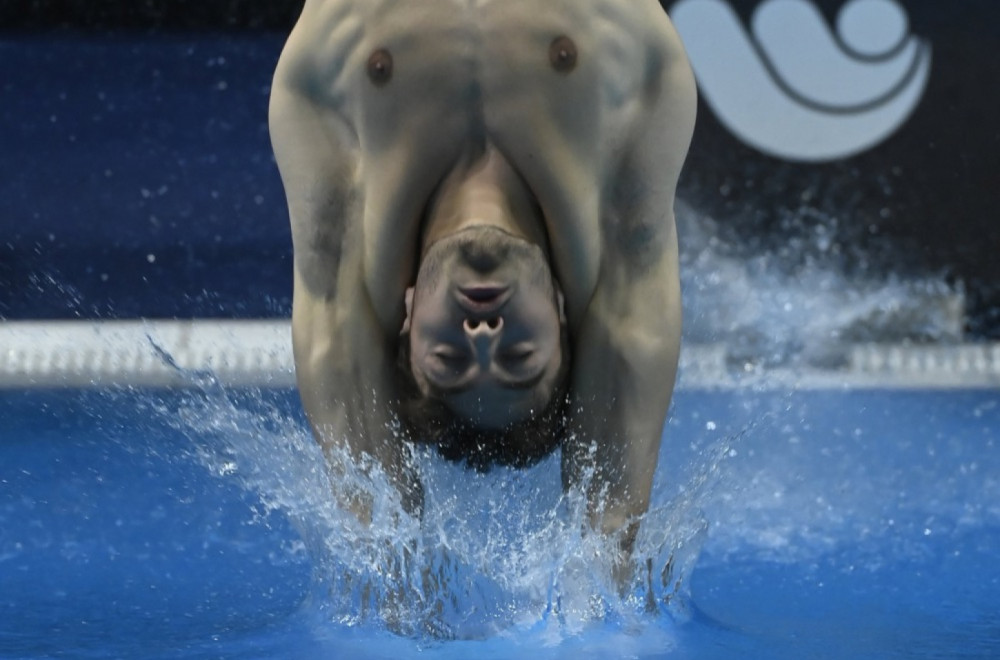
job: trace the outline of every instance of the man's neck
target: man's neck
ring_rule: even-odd
[[[432,201],[422,230],[421,253],[425,252],[430,245],[440,239],[473,226],[491,226],[542,247],[547,253],[548,243],[543,218],[527,185],[495,147],[488,145],[484,151],[461,159],[441,184]]]

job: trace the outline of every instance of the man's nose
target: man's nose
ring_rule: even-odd
[[[488,369],[489,365],[492,360],[498,341],[503,329],[503,318],[498,316],[483,319],[472,317],[465,320],[463,324],[463,328],[473,347],[478,364],[483,369]]]

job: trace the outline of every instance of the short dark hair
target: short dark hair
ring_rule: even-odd
[[[397,374],[399,400],[398,413],[400,424],[408,439],[414,443],[434,445],[442,456],[449,460],[461,462],[478,471],[484,472],[496,465],[520,468],[531,466],[550,454],[560,445],[566,432],[568,407],[569,357],[568,342],[564,326],[562,333],[562,360],[555,388],[546,406],[540,413],[498,429],[480,428],[454,412],[444,401],[424,394],[420,389],[413,374],[409,333],[400,336],[397,354]]]

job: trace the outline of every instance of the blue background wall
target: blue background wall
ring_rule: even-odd
[[[267,140],[266,107],[271,71],[300,3],[236,0],[108,2],[0,1],[0,318],[275,316],[288,314],[291,284],[290,242],[283,196]],[[923,102],[900,130],[879,146],[856,156],[825,164],[790,163],[756,152],[727,132],[704,103],[680,191],[681,199],[715,219],[718,231],[732,254],[769,254],[790,270],[805,260],[825,260],[847,273],[933,274],[965,286],[971,337],[1000,337],[1000,220],[995,209],[1000,185],[1000,57],[1000,4],[989,0],[903,0],[913,32],[929,40],[934,50],[931,76]],[[812,239],[818,224],[832,231],[832,248],[821,249]],[[758,0],[731,0],[731,4],[748,22]],[[814,0],[832,21],[842,1]]]

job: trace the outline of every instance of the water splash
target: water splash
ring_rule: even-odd
[[[965,294],[962,286],[949,284],[940,276],[903,277],[858,257],[863,266],[847,269],[844,255],[854,250],[839,237],[836,218],[811,208],[800,209],[786,220],[781,245],[752,249],[739,245],[734,238],[724,239],[718,221],[681,202],[676,209],[681,241],[681,275],[685,298],[685,340],[697,343],[726,343],[732,362],[766,366],[792,366],[835,367],[843,355],[837,351],[843,344],[880,342],[955,343],[963,340],[965,327]]]
[[[173,407],[162,406],[160,414],[192,441],[192,455],[220,479],[235,480],[259,499],[262,524],[277,513],[292,521],[313,561],[314,575],[309,607],[331,625],[352,629],[369,629],[423,640],[534,639],[545,647],[585,636],[590,631],[617,629],[627,636],[664,634],[664,622],[686,617],[686,580],[697,559],[707,526],[699,507],[726,452],[710,452],[677,495],[655,502],[642,521],[629,579],[620,587],[612,576],[616,541],[588,532],[585,502],[578,492],[561,493],[557,455],[528,470],[498,468],[484,475],[442,460],[426,447],[411,455],[426,490],[423,519],[409,517],[385,474],[376,465],[354,459],[346,450],[320,451],[302,419],[270,400],[267,392],[225,389],[202,378],[201,385]],[[364,526],[341,504],[360,493],[371,499],[372,523]]]

